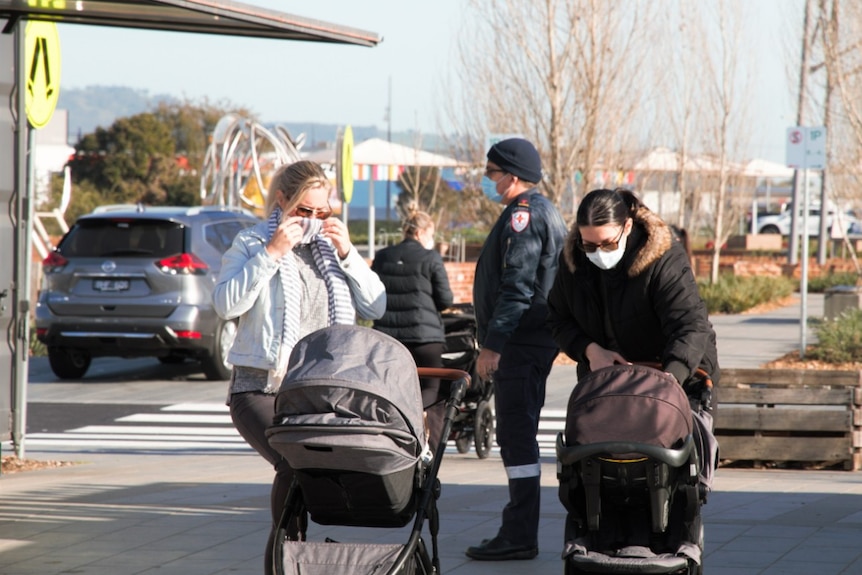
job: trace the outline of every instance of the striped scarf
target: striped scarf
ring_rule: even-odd
[[[299,337],[300,329],[301,293],[299,272],[294,254],[290,252],[279,260],[279,273],[284,299],[284,314],[282,330],[282,344],[279,350],[276,369],[270,371],[266,392],[277,392],[287,369],[287,365],[290,354]],[[338,324],[346,324],[351,325],[355,323],[355,312],[348,283],[344,272],[340,266],[333,246],[322,236],[318,234],[311,241],[311,250],[315,264],[323,277],[327,288],[329,325]],[[282,210],[277,207],[268,220],[267,239],[272,238],[281,220]]]

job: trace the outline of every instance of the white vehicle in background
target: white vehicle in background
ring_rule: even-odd
[[[780,234],[784,236],[790,235],[792,214],[792,202],[784,211],[778,214],[767,215],[759,217],[757,221],[757,228],[759,234]],[[827,204],[827,233],[832,233],[832,225],[837,222],[841,227],[843,232],[850,234],[856,234],[862,232],[862,223],[850,210],[838,211],[834,205]],[[821,207],[819,203],[809,205],[808,222],[808,236],[815,236],[819,234],[820,227]],[[800,210],[798,217],[798,226],[803,226],[803,215]]]

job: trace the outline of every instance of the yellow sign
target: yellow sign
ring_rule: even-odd
[[[343,196],[344,202],[349,204],[352,198],[353,187],[353,135],[351,126],[348,125],[345,129],[341,144],[341,148],[339,172],[341,177]]]
[[[25,52],[26,90],[25,102],[27,117],[31,126],[38,129],[47,125],[53,115],[59,97],[61,64],[59,37],[56,25],[52,22],[29,21],[25,30]]]

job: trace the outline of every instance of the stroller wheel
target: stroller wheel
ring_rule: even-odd
[[[490,405],[487,401],[481,401],[476,411],[475,420],[474,438],[477,454],[480,459],[484,459],[489,456],[494,439],[494,419]]]
[[[472,441],[472,436],[464,431],[455,439],[455,443],[458,453],[462,454],[466,454],[470,449]]]

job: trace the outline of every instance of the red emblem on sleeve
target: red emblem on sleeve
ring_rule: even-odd
[[[513,213],[511,217],[511,225],[512,229],[516,232],[521,232],[527,228],[529,224],[530,220],[530,212],[526,211],[518,210]]]

